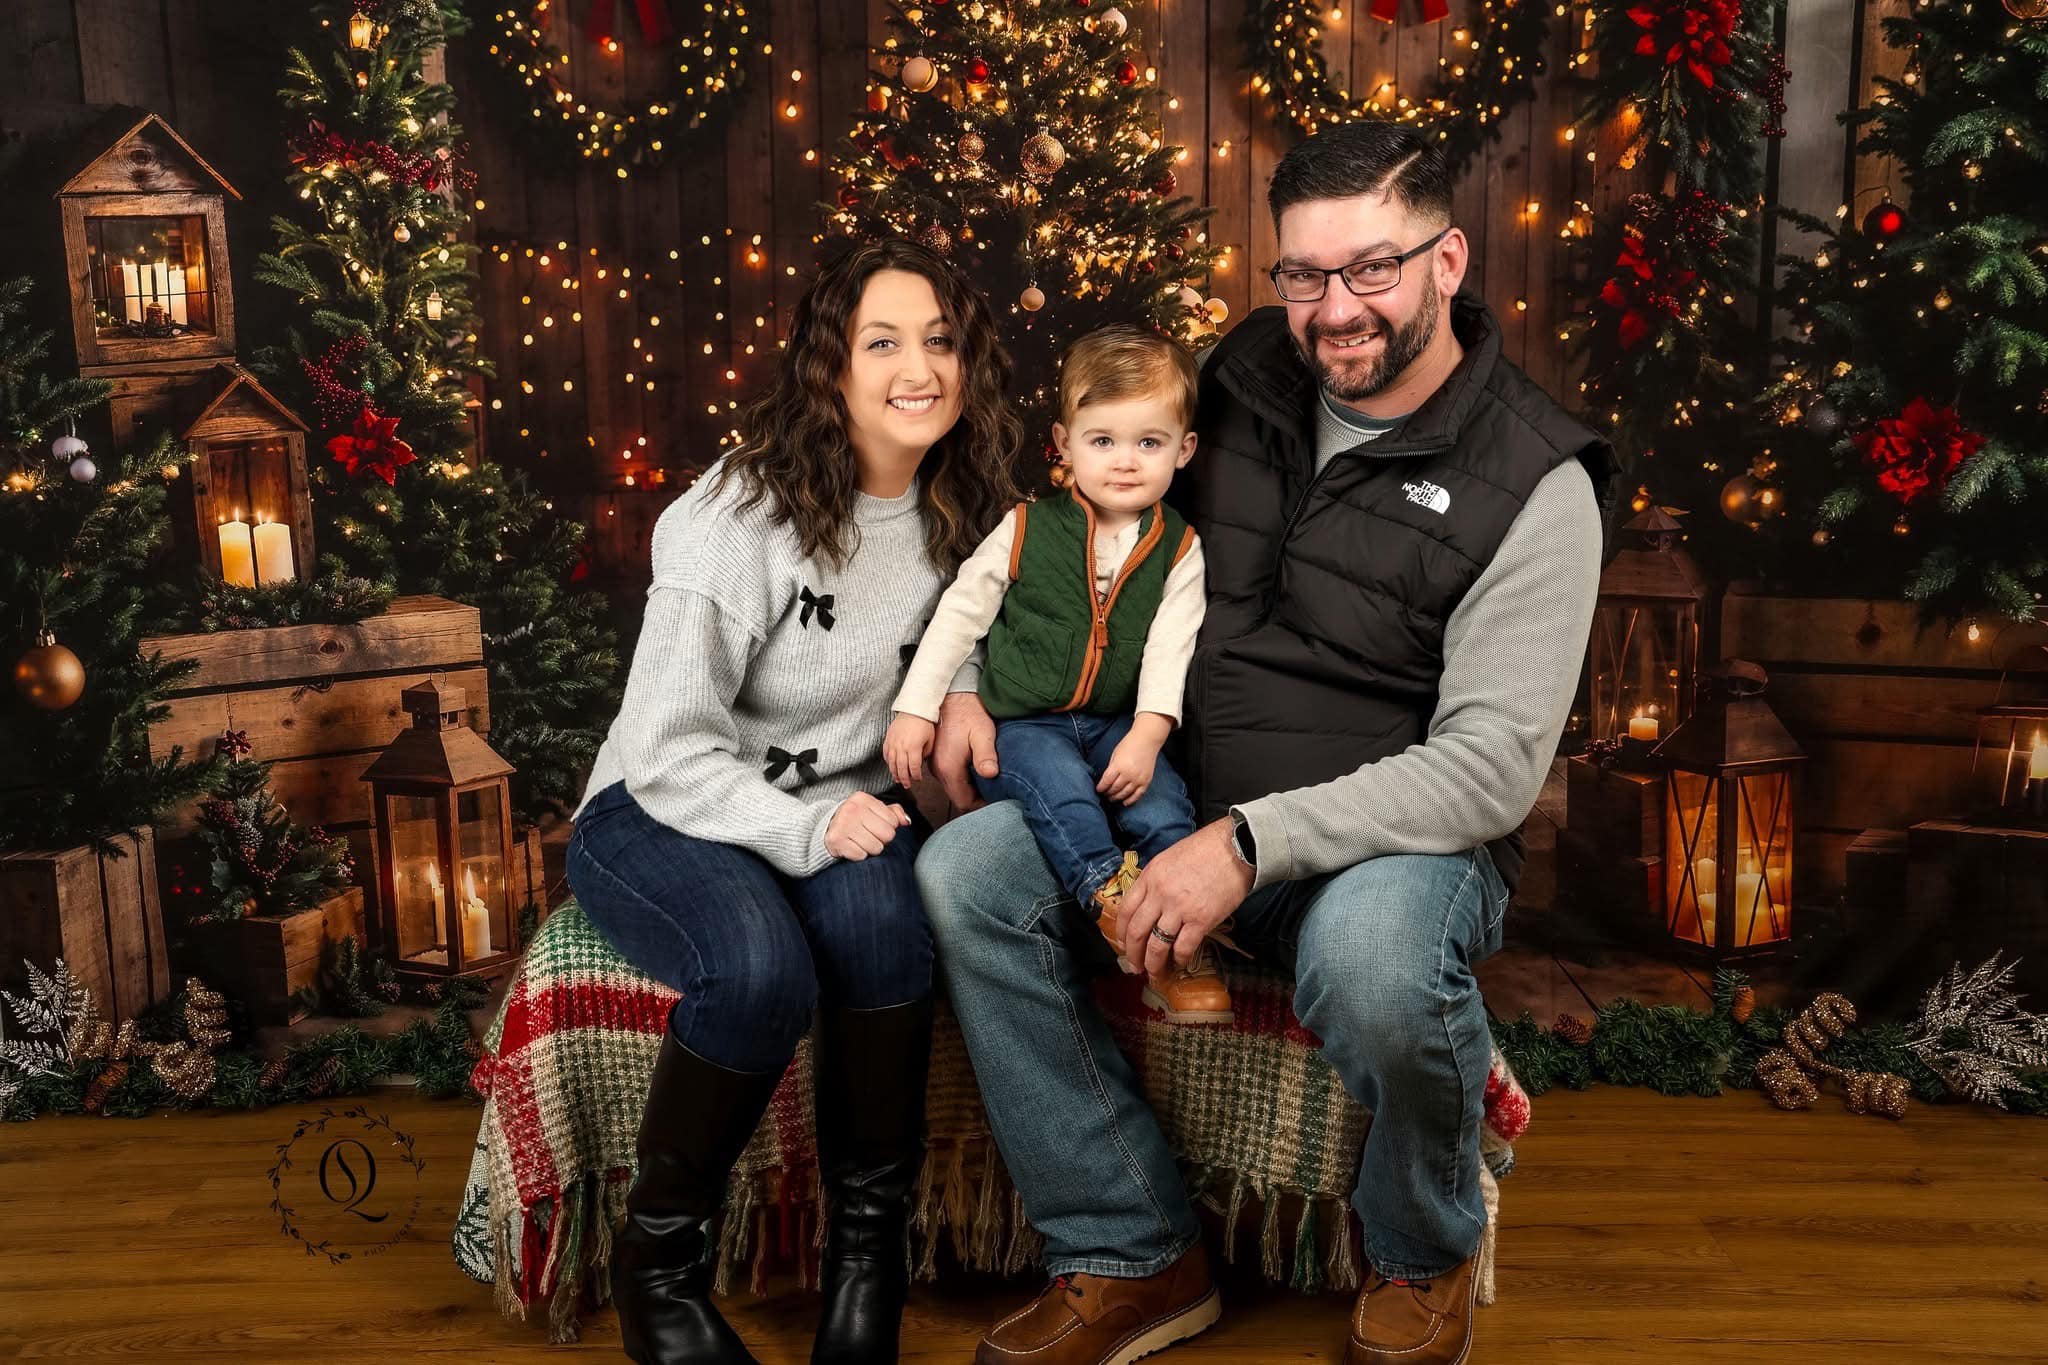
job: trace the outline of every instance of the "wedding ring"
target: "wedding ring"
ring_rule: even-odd
[[[1150,931],[1151,936],[1167,944],[1172,944],[1178,934],[1166,934],[1156,924]]]

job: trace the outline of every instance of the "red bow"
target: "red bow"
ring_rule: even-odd
[[[1373,18],[1390,24],[1396,22],[1401,0],[1372,0],[1371,13]],[[1426,23],[1448,18],[1449,8],[1448,0],[1422,0],[1423,19]]]

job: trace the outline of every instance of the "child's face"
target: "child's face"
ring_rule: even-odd
[[[1197,435],[1182,426],[1175,404],[1165,396],[1133,398],[1085,404],[1075,411],[1071,427],[1056,422],[1052,430],[1062,461],[1070,467],[1079,493],[1103,512],[1138,514],[1161,499],[1170,485],[1174,472],[1188,463],[1196,449]]]

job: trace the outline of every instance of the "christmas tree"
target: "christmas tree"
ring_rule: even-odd
[[[71,432],[79,417],[106,399],[108,384],[75,378],[53,380],[42,369],[52,334],[23,326],[22,313],[33,283],[25,278],[0,284],[0,589],[15,692],[0,708],[0,849],[67,847],[83,843],[118,852],[113,836],[140,831],[171,806],[211,789],[218,765],[188,762],[180,750],[150,758],[148,727],[168,714],[159,698],[196,663],[163,664],[140,653],[138,640],[162,615],[156,559],[168,535],[166,474],[182,460],[169,438],[124,457],[96,455]]]
[[[1050,452],[1059,353],[1073,338],[1112,321],[1148,325],[1194,345],[1205,344],[1226,314],[1221,300],[1204,300],[1197,287],[1219,255],[1200,228],[1209,211],[1176,194],[1179,148],[1165,144],[1152,104],[1160,95],[1139,34],[1122,10],[1055,3],[892,3],[888,22],[895,32],[869,90],[867,110],[840,147],[838,199],[828,206],[830,229],[862,240],[904,235],[956,260],[995,302],[1016,369],[1015,395],[1028,432]]]
[[[353,883],[354,865],[347,843],[317,826],[309,829],[295,823],[269,788],[270,764],[248,757],[251,745],[246,733],[230,730],[221,735],[217,750],[226,760],[218,790],[199,804],[199,825],[209,873],[200,906],[187,907],[199,918],[230,920],[250,915],[289,915],[315,906]]]
[[[1836,225],[1794,216],[1823,239],[1812,256],[1790,259],[1785,291],[1795,321],[1773,399],[1780,426],[1772,435],[1790,492],[1815,513],[1783,546],[1787,573],[1843,591],[1907,596],[1950,618],[1982,613],[2032,619],[2048,584],[2048,537],[2041,532],[2048,484],[2048,331],[2040,324],[2048,291],[2048,201],[2040,186],[2048,139],[2039,119],[2048,85],[2048,7],[2019,0],[1919,0],[1908,17],[1885,20],[1885,41],[1912,54],[1901,79],[1879,79],[1871,105],[1849,116],[1864,128],[1859,147],[1886,156],[1904,179],[1905,202],[1887,197]]]
[[[518,769],[513,795],[523,817],[572,800],[617,702],[619,659],[602,597],[568,587],[584,533],[512,471],[473,461],[470,379],[489,371],[475,349],[473,246],[462,240],[473,177],[461,164],[451,87],[424,75],[427,58],[465,23],[454,0],[349,0],[313,6],[323,44],[314,55],[296,48],[283,98],[290,112],[291,182],[308,206],[304,221],[276,220],[278,251],[265,256],[257,275],[295,296],[305,320],[288,345],[260,354],[257,364],[318,421],[327,454],[314,475],[322,546],[337,547],[351,571],[409,592],[441,595],[479,607],[490,674],[491,742]]]
[[[1762,138],[1781,135],[1783,70],[1769,45],[1775,0],[1604,0],[1589,11],[1594,76],[1573,131],[1575,142],[1615,147],[1601,172],[1659,188],[1627,196],[1602,216],[1579,202],[1561,232],[1578,243],[1590,294],[1582,316],[1568,330],[1586,364],[1580,392],[1588,416],[1607,430],[1632,477],[1635,512],[1657,503],[1686,513],[1720,508],[1728,520],[1699,515],[1686,523],[1700,556],[1715,565],[1746,562],[1756,550],[1746,529],[1778,514],[1785,505],[1767,453],[1756,454],[1751,412],[1757,387],[1754,276],[1762,207]]]

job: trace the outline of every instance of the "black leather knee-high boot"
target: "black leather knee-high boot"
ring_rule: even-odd
[[[640,1365],[681,1365],[685,1362],[751,1365],[756,1361],[710,1299],[717,1250],[717,1227],[731,1168],[757,1126],[781,1073],[740,1073],[712,1063],[665,1034],[636,1143],[638,1171],[627,1197],[624,1226],[614,1242],[611,1277],[626,1354]]]
[[[907,1218],[925,1150],[924,1114],[932,1027],[931,999],[874,1010],[822,1008],[815,1071],[820,1173],[828,1198],[829,1216],[821,1272],[823,1306],[812,1357],[813,1365],[887,1365],[897,1360],[901,1317],[908,1290]]]

